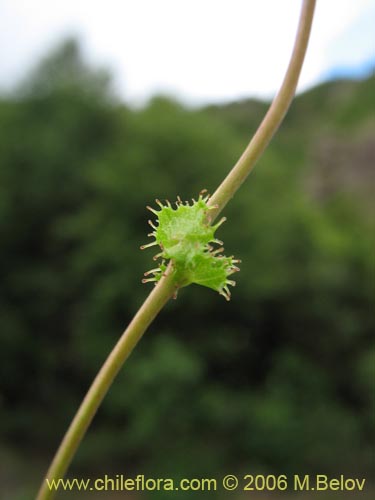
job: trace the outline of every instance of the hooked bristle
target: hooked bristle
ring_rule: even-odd
[[[156,210],[149,206],[146,206],[146,209],[150,211],[155,215],[159,214],[158,213]]]
[[[149,276],[150,274],[154,274],[158,272],[161,272],[161,269],[159,268],[155,268],[153,269],[152,269],[144,273],[144,276]]]
[[[231,295],[230,291],[227,286],[225,286],[218,292],[228,301],[230,301]]]
[[[154,282],[158,280],[154,277],[152,278],[148,278],[146,279],[144,278],[140,281],[143,283]]]
[[[199,196],[199,200],[202,200],[206,202],[209,200],[210,196],[207,189],[204,189],[200,191]]]
[[[216,255],[224,251],[224,247],[221,247],[211,252],[211,255]]]
[[[226,223],[227,218],[226,217],[222,217],[218,223],[216,225],[215,223],[215,227],[214,225],[215,229],[218,229],[225,221]]]
[[[150,247],[154,246],[158,244],[156,241],[154,241],[148,244],[142,245],[141,244],[140,249],[143,250]]]

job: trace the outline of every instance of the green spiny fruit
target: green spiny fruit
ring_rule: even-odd
[[[162,259],[159,266],[145,273],[145,276],[152,276],[141,280],[145,282],[158,282],[167,268],[166,261],[171,261],[176,289],[194,283],[216,290],[228,300],[230,299],[230,292],[228,286],[236,283],[227,277],[240,269],[234,264],[240,262],[232,257],[221,256],[223,242],[215,238],[215,232],[226,219],[222,218],[217,224],[211,225],[209,219],[209,211],[214,209],[207,204],[209,197],[204,189],[196,202],[193,198],[192,205],[185,201],[185,205],[178,196],[175,208],[167,201],[165,206],[159,200],[155,200],[160,210],[147,207],[157,218],[156,223],[148,221],[154,231],[148,235],[155,238],[152,243],[140,247],[143,249],[158,245],[161,251],[155,256],[154,260]],[[213,245],[219,245],[216,249]]]

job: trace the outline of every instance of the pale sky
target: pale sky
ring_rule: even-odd
[[[0,0],[0,89],[8,89],[28,71],[43,56],[64,37],[76,35],[81,41],[85,56],[92,64],[106,67],[113,73],[116,91],[127,101],[140,104],[156,93],[167,93],[191,104],[225,101],[248,97],[271,97],[279,86],[288,62],[296,30],[301,0],[109,0],[102,1],[84,0],[66,0],[58,2],[47,0]],[[319,82],[324,76],[335,73],[338,68],[357,68],[375,59],[375,0],[318,0],[310,45],[298,89],[303,90]]]

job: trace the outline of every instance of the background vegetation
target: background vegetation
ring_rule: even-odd
[[[374,76],[362,81],[335,81],[320,86],[297,98],[280,132],[247,183],[224,212],[229,221],[219,231],[231,252],[243,260],[231,303],[205,288],[193,286],[181,291],[178,299],[168,305],[132,356],[108,395],[75,461],[73,476],[112,473],[194,477],[258,471],[284,473],[370,474],[373,465],[375,352],[373,343],[374,227],[374,116],[371,110]],[[115,99],[107,73],[86,66],[74,41],[69,41],[43,61],[12,94],[0,98],[0,276],[1,394],[0,398],[1,456],[0,482],[17,498],[30,498],[27,488],[35,488],[91,380],[149,289],[140,283],[143,272],[152,267],[151,252],[139,252],[148,231],[146,206],[155,198],[193,198],[203,187],[213,191],[242,151],[267,109],[267,104],[253,100],[192,110],[167,97],[156,97],[138,111]]]

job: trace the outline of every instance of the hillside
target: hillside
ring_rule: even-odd
[[[225,210],[228,221],[217,231],[227,253],[242,260],[230,303],[210,289],[194,285],[180,290],[177,301],[171,301],[129,359],[102,405],[75,461],[73,476],[98,476],[125,471],[129,478],[140,473],[150,477],[220,477],[228,473],[343,474],[361,477],[373,471],[375,368],[373,297],[373,208],[374,119],[371,80],[331,82],[298,97],[278,134],[248,180]],[[70,420],[99,367],[152,286],[140,283],[145,271],[154,267],[153,252],[138,250],[147,240],[149,214],[145,207],[158,199],[191,199],[205,187],[212,192],[242,152],[268,106],[252,100],[193,111],[166,97],[155,97],[142,109],[136,111],[116,99],[106,78],[86,64],[76,44],[69,43],[40,64],[10,96],[0,99],[0,324],[1,346],[0,381],[0,483],[7,485],[7,498],[30,498]]]
[[[372,102],[375,83],[375,75],[363,80],[345,80],[331,81],[320,85],[297,97],[294,102],[281,128],[278,132],[272,146],[282,154],[283,146],[288,145],[289,153],[294,161],[307,163],[305,175],[307,192],[317,199],[322,201],[337,194],[350,196],[353,202],[361,206],[368,214],[374,216],[375,200],[374,192],[375,186],[375,107]],[[245,138],[249,137],[250,133],[255,130],[268,109],[267,103],[250,99],[219,106],[209,106],[206,111],[232,125],[235,130]]]

